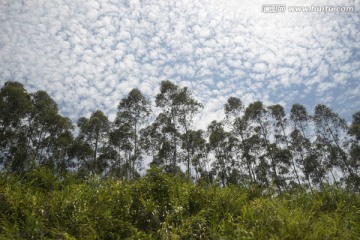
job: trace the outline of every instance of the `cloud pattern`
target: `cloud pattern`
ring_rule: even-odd
[[[168,79],[192,89],[196,97],[206,106],[196,119],[198,126],[204,127],[213,119],[220,119],[223,114],[222,106],[229,96],[237,96],[246,104],[256,100],[261,100],[268,104],[279,103],[289,109],[293,103],[301,103],[311,109],[318,103],[325,103],[351,121],[351,114],[360,109],[360,24],[359,3],[344,1],[286,1],[295,5],[324,4],[355,6],[355,13],[261,13],[261,5],[270,1],[257,1],[253,4],[243,0],[179,0],[175,1],[149,0],[22,0],[1,0],[0,5],[0,85],[9,80],[21,81],[30,91],[42,89],[47,91],[58,104],[62,113],[75,121],[81,116],[87,116],[96,109],[102,109],[110,118],[114,118],[118,101],[136,86],[150,98],[157,94],[160,81]]]

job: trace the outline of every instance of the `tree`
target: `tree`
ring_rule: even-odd
[[[58,112],[58,108],[56,102],[44,91],[38,91],[31,94],[32,110],[28,119],[28,137],[30,141],[30,145],[34,148],[34,157],[36,162],[41,165],[50,167],[54,171],[58,163],[54,161],[61,161],[64,159],[57,159],[51,156],[58,150],[60,150],[66,146],[57,145],[58,141],[58,138],[62,137],[64,141],[65,135],[70,146],[71,142],[69,134],[73,127],[69,119],[60,115]]]
[[[241,115],[244,107],[240,99],[235,97],[230,97],[224,105],[224,110],[226,119],[230,124],[234,124],[237,119],[242,116]]]
[[[101,174],[104,170],[106,168],[107,162],[101,155],[106,153],[106,145],[108,142],[108,137],[110,125],[108,119],[101,110],[97,110],[91,114],[90,119],[83,117],[79,119],[77,125],[79,128],[79,134],[76,140],[77,140],[75,151],[77,156],[78,160],[82,161],[81,166],[82,170],[86,172],[89,171],[93,174]]]
[[[60,175],[64,175],[70,168],[74,167],[74,163],[72,158],[71,157],[71,147],[74,141],[73,135],[72,134],[70,130],[66,130],[61,133],[55,138],[52,141],[50,147],[51,145],[51,150],[50,150],[52,153],[50,162],[56,163],[54,164],[54,168],[56,172],[56,173]]]
[[[283,172],[285,171],[286,172],[285,168],[288,168],[287,164],[291,162],[295,175],[298,185],[300,185],[301,184],[299,176],[295,162],[291,154],[289,141],[288,140],[286,133],[287,124],[287,120],[285,116],[285,112],[283,106],[277,104],[268,107],[270,111],[270,113],[273,119],[273,124],[277,148],[276,154],[278,157],[278,162],[282,163]]]
[[[304,138],[307,138],[306,134],[308,127],[308,122],[309,122],[311,117],[308,114],[306,109],[303,105],[299,104],[293,104],[290,114],[290,120],[292,121],[294,129],[296,129],[300,130]]]
[[[31,110],[32,105],[30,100],[30,96],[27,92],[22,84],[17,82],[6,82],[4,86],[1,88],[0,95],[0,118],[1,134],[4,135],[9,131],[11,131],[17,128],[21,125],[23,119],[27,117]]]
[[[245,117],[251,121],[254,127],[255,134],[259,134],[259,141],[263,142],[264,150],[264,154],[261,158],[261,165],[264,166],[269,165],[272,171],[271,173],[271,177],[277,188],[280,194],[281,192],[281,185],[284,185],[284,179],[280,178],[278,171],[278,165],[280,162],[275,158],[280,150],[273,144],[271,144],[270,139],[269,140],[271,128],[269,120],[269,113],[263,105],[263,103],[259,101],[256,102],[252,103],[246,108],[245,113]],[[265,164],[266,162],[266,157],[270,160],[269,164]]]
[[[214,155],[215,159],[212,165],[213,169],[211,170],[217,175],[221,182],[223,186],[228,185],[231,173],[232,170],[237,167],[234,158],[234,150],[237,143],[235,138],[228,132],[224,131],[223,123],[215,121],[212,121],[208,127],[209,139],[209,144],[210,148]]]
[[[126,145],[123,145],[123,150],[127,150],[128,154],[130,149],[134,152],[129,156],[127,164],[129,168],[130,177],[133,178],[135,177],[135,165],[141,158],[141,152],[142,150],[139,146],[139,135],[141,128],[146,121],[148,117],[151,112],[150,106],[150,102],[141,92],[141,91],[135,88],[131,90],[127,96],[121,100],[118,106],[118,112],[115,121],[115,130],[113,135],[113,139],[118,143],[121,141],[126,142]]]
[[[15,82],[6,82],[0,91],[0,149],[1,153],[0,158],[1,162],[4,162],[5,168],[13,172],[22,172],[30,167],[32,153],[28,145],[26,130],[24,123],[31,111],[32,105],[29,95],[21,83]]]
[[[241,169],[237,169],[244,179],[249,181],[253,183],[257,181],[256,180],[254,171],[255,157],[251,153],[251,148],[256,146],[252,143],[249,123],[249,119],[244,116],[244,107],[240,99],[235,97],[230,97],[227,102],[224,106],[225,116],[225,121],[228,125],[230,127],[232,136],[237,139],[238,144],[235,149],[236,153],[237,160],[239,161],[239,164],[245,166],[247,173],[247,177],[245,174],[241,174]]]
[[[116,118],[110,133],[109,138],[110,143],[116,153],[116,156],[113,163],[111,164],[110,171],[110,175],[114,177],[121,178],[125,178],[129,179],[131,174],[130,162],[131,154],[133,150],[133,145],[131,139],[133,139],[132,124],[128,121],[128,117],[122,116],[120,115],[126,115],[129,113],[125,112],[121,114],[118,114]]]
[[[206,162],[207,158],[206,141],[203,136],[204,132],[201,130],[193,131],[195,130],[189,130],[188,132],[182,135],[182,140],[183,138],[182,144],[182,148],[188,150],[189,147],[189,152],[190,160],[191,164],[195,170],[195,178],[198,179],[199,175],[199,173],[204,173],[206,170]]]
[[[303,105],[299,104],[293,104],[290,114],[290,119],[293,125],[291,135],[291,144],[290,148],[296,161],[300,164],[302,171],[304,175],[305,179],[309,185],[310,189],[313,189],[311,184],[312,180],[317,183],[320,183],[324,172],[321,165],[318,160],[319,159],[315,151],[312,149],[308,134],[309,130],[309,123],[311,119],[311,116],[309,116],[306,109]]]
[[[21,83],[13,82],[8,82],[2,89],[0,95],[1,96],[0,107],[1,115],[0,120],[2,128],[0,135],[2,150],[2,155],[5,156],[5,165],[9,167],[12,171],[21,172],[29,168],[31,164],[39,164],[43,166],[47,166],[55,172],[58,167],[62,166],[61,173],[65,170],[68,159],[64,160],[68,147],[60,143],[67,139],[67,144],[71,145],[72,137],[71,135],[72,125],[69,119],[59,114],[57,105],[53,99],[44,91],[38,91],[34,93],[28,94]]]
[[[181,133],[185,134],[186,157],[187,167],[187,172],[190,177],[190,146],[188,137],[191,123],[194,116],[203,106],[197,101],[193,97],[191,92],[185,87],[181,88],[170,81],[162,81],[160,85],[160,93],[156,97],[156,106],[162,108],[164,114],[170,117],[170,124],[174,124],[175,128]],[[173,164],[175,167],[177,163],[178,151],[177,147],[179,139],[174,130],[172,138],[173,160]]]
[[[341,118],[338,114],[333,112],[330,108],[325,105],[320,104],[315,107],[314,114],[314,120],[316,129],[318,148],[321,152],[322,157],[329,153],[329,156],[325,161],[330,172],[333,176],[332,168],[339,167],[342,171],[345,176],[346,172],[350,175],[353,175],[352,169],[350,168],[346,154],[341,145],[340,139],[340,135],[345,134],[348,128],[345,120]]]
[[[353,119],[351,126],[350,124],[350,126],[348,131],[349,135],[355,137],[356,140],[359,141],[360,141],[360,111],[357,112],[352,115]]]
[[[152,165],[160,166],[164,166],[165,171],[169,173],[175,173],[180,172],[180,168],[174,164],[174,152],[175,148],[180,141],[181,136],[174,124],[168,116],[164,113],[160,113],[155,120],[151,125],[143,129],[141,134],[142,138],[142,141],[147,152],[149,154],[153,157]]]
[[[289,149],[291,150],[293,158],[293,161],[295,161],[299,164],[300,168],[304,174],[305,178],[305,179],[309,185],[310,189],[312,189],[311,180],[310,175],[316,170],[309,164],[310,162],[309,161],[313,158],[308,158],[310,155],[311,141],[310,143],[309,139],[305,138],[302,134],[298,129],[294,129],[291,133],[290,136]]]
[[[351,137],[355,138],[351,140],[350,154],[349,159],[349,165],[352,169],[353,173],[348,180],[349,184],[355,186],[357,186],[358,189],[360,185],[360,176],[359,178],[360,172],[360,111],[359,111],[354,114],[353,115],[353,120],[350,126],[348,132]]]

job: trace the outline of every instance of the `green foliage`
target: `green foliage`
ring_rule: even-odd
[[[89,119],[84,117],[80,118],[77,124],[79,128],[80,132],[73,147],[74,147],[73,152],[76,158],[81,161],[80,171],[84,174],[101,174],[104,170],[108,163],[106,157],[108,157],[106,150],[107,149],[104,145],[109,133],[110,124],[108,119],[101,110],[96,110],[98,111],[93,112]]]
[[[349,134],[356,137],[357,140],[360,140],[360,111],[356,112],[353,116],[353,121],[349,129]]]
[[[202,107],[187,88],[178,86],[168,80],[160,83],[160,92],[156,97],[156,104],[162,111],[151,124],[146,126],[151,109],[149,100],[138,90],[134,89],[120,101],[116,118],[112,123],[101,110],[94,111],[89,118],[82,117],[77,122],[79,134],[73,137],[71,120],[60,115],[56,104],[46,92],[27,93],[21,83],[7,81],[0,91],[0,162],[3,169],[0,173],[0,239],[360,239],[359,158],[360,154],[359,133],[360,112],[355,113],[350,128],[344,120],[325,105],[317,105],[311,117],[302,105],[294,104],[290,113],[291,128],[282,105],[265,106],[260,100],[245,107],[239,98],[230,97],[224,107],[225,121],[212,121],[207,132],[192,129],[192,120]],[[153,156],[152,167],[142,178],[138,172],[145,154]],[[194,170],[197,183],[192,182]],[[313,130],[317,138],[310,137]],[[188,174],[182,173],[185,166]]]
[[[62,178],[54,176],[52,172],[46,168],[35,168],[21,178],[6,174],[0,175],[0,239],[360,239],[360,194],[328,186],[321,191],[307,192],[299,188],[286,191],[276,196],[254,185],[221,187],[208,185],[204,183],[195,185],[186,178],[175,177],[155,168],[149,170],[146,176],[134,182],[107,180],[91,177],[85,180],[78,180],[69,174]]]
[[[185,87],[181,87],[170,81],[161,81],[160,91],[155,98],[155,104],[161,111],[153,122],[149,123],[151,110],[151,103],[139,89],[133,89],[119,103],[115,120],[111,122],[101,110],[94,111],[89,118],[82,117],[77,120],[77,131],[73,132],[73,127],[70,119],[61,115],[55,101],[44,91],[28,93],[22,84],[17,82],[6,82],[0,90],[0,166],[4,171],[24,175],[35,166],[47,167],[58,176],[66,175],[70,171],[76,171],[78,176],[99,175],[104,178],[135,180],[139,177],[145,159],[152,158],[151,166],[163,167],[165,172],[181,176],[186,168],[186,176],[190,179],[205,179],[209,182],[225,186],[245,183],[260,184],[269,188],[276,186],[279,193],[296,185],[312,190],[329,183],[358,191],[360,183],[359,142],[360,112],[354,113],[352,124],[348,127],[346,121],[326,105],[319,104],[315,107],[313,116],[309,115],[305,107],[299,104],[293,104],[288,118],[283,106],[279,104],[267,106],[260,101],[253,102],[246,107],[238,97],[230,97],[224,105],[225,118],[221,121],[211,121],[207,132],[193,128],[193,118],[204,106],[194,98],[192,91]]]

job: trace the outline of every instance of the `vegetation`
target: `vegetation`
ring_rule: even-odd
[[[78,135],[73,135],[74,127],[69,119],[59,113],[57,105],[45,91],[30,93],[19,82],[7,82],[0,91],[0,239],[251,239],[359,239],[360,235],[360,112],[354,113],[352,122],[349,127],[347,122],[325,105],[316,105],[313,116],[301,104],[294,104],[288,115],[280,104],[268,106],[258,101],[245,106],[238,97],[230,97],[224,107],[224,120],[212,121],[206,130],[193,128],[193,119],[203,106],[194,97],[188,88],[179,86],[169,81],[163,81],[160,85],[160,92],[156,95],[155,104],[161,110],[153,122],[148,122],[151,112],[150,101],[138,89],[134,89],[119,102],[116,118],[113,122],[100,110],[95,111],[88,118],[82,117],[77,121]],[[151,163],[146,175],[139,174],[144,166],[144,159],[150,159]]]
[[[301,189],[293,189],[277,196],[271,191],[251,184],[246,186],[232,185],[224,188],[201,182],[194,184],[187,179],[165,173],[157,168],[150,169],[145,177],[136,181],[110,180],[101,180],[95,177],[79,180],[70,175],[63,178],[56,177],[47,168],[35,168],[21,177],[3,174],[0,179],[0,239],[7,239],[360,239],[360,195],[326,185],[322,191],[314,190],[313,194]]]

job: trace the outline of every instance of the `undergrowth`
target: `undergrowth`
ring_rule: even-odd
[[[146,176],[136,181],[104,180],[95,177],[79,180],[75,176],[55,177],[47,169],[39,168],[21,177],[4,174],[0,175],[0,239],[360,239],[360,194],[330,186],[312,193],[301,189],[292,189],[277,196],[254,185],[222,187],[214,186],[205,183],[195,184],[185,179],[168,175],[157,169],[151,169]]]

